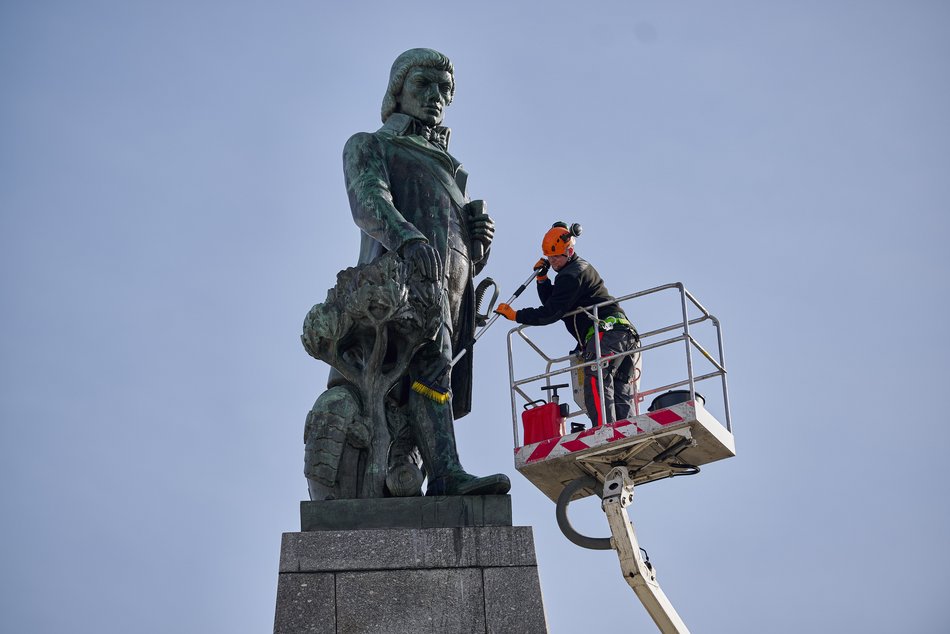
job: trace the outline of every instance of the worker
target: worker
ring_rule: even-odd
[[[537,289],[542,306],[517,310],[502,302],[494,311],[517,323],[541,326],[561,320],[577,343],[574,353],[582,351],[585,362],[596,359],[593,310],[572,313],[576,310],[610,302],[598,308],[600,349],[603,361],[603,402],[597,384],[596,366],[585,367],[584,396],[587,414],[595,428],[600,424],[602,409],[606,423],[627,419],[633,415],[633,403],[639,378],[639,353],[616,358],[621,354],[639,348],[639,335],[606,287],[603,280],[594,267],[575,253],[575,237],[581,234],[581,226],[575,223],[570,229],[564,222],[557,222],[543,236],[542,251],[544,257],[535,264]],[[547,275],[549,268],[557,273],[553,284]]]

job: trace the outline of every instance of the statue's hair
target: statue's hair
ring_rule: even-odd
[[[452,84],[449,94],[448,104],[451,103],[455,88],[454,79],[454,68],[448,57],[432,49],[422,48],[415,48],[406,51],[398,56],[391,67],[389,83],[382,102],[381,117],[384,123],[396,109],[397,98],[400,94],[406,77],[411,69],[415,67],[434,68],[438,70],[447,71],[452,77]]]

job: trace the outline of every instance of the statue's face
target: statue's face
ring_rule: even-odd
[[[403,85],[401,93],[397,98],[397,111],[411,116],[430,126],[435,126],[442,122],[444,115],[444,109],[449,102],[452,86],[452,75],[448,72],[433,68],[413,67],[407,75]]]

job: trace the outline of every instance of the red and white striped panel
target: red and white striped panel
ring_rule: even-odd
[[[529,445],[514,448],[516,468],[542,462],[600,446],[621,440],[647,434],[664,429],[672,425],[696,419],[696,415],[693,400],[656,411],[645,413],[628,420],[623,420],[603,426],[564,436],[553,438]]]

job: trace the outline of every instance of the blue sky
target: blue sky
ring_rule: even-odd
[[[352,132],[376,130],[390,63],[402,50],[419,46],[441,49],[456,63],[457,92],[445,120],[453,129],[452,150],[470,172],[469,193],[487,201],[498,228],[488,273],[509,293],[536,259],[540,237],[553,220],[579,221],[586,227],[577,249],[601,271],[615,295],[681,280],[723,321],[738,457],[707,467],[698,475],[639,488],[631,514],[668,595],[694,632],[944,632],[950,629],[947,479],[941,457],[950,437],[939,397],[948,377],[948,203],[950,199],[950,10],[941,2],[545,2],[505,3],[259,2],[5,2],[0,9],[0,298],[0,504],[0,630],[35,633],[263,632],[272,627],[280,533],[299,528],[305,414],[325,383],[326,367],[308,357],[297,339],[304,315],[356,258],[358,241],[343,187],[340,151]],[[515,524],[533,526],[550,629],[556,633],[605,628],[652,632],[650,620],[622,579],[613,553],[579,550],[559,534],[552,504],[513,469],[503,327],[483,337],[476,352],[475,410],[457,426],[463,464],[474,473],[506,472],[512,477]],[[576,523],[592,534],[607,531],[596,507],[578,505]]]

